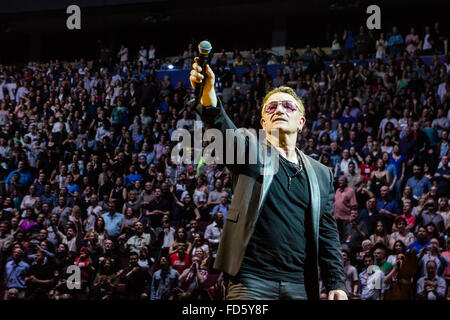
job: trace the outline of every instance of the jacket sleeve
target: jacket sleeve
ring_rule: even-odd
[[[200,104],[196,107],[196,111],[204,123],[206,129],[218,129],[222,135],[223,143],[223,152],[220,161],[227,166],[230,171],[238,173],[259,170],[260,166],[260,160],[258,156],[250,165],[250,154],[253,156],[259,154],[260,143],[258,143],[258,136],[251,134],[250,130],[242,129],[238,129],[229,117],[228,117],[220,99],[218,98],[216,107],[212,106],[204,106]],[[232,158],[232,163],[227,163],[227,154],[232,149],[235,155]],[[238,155],[245,153],[245,159],[244,163],[238,163]],[[227,133],[233,133],[233,139],[227,139]],[[218,153],[216,152],[217,161],[219,161]]]
[[[322,281],[328,290],[342,290],[346,292],[344,267],[340,249],[340,245],[337,227],[336,223],[333,217],[334,191],[332,174],[329,170],[329,190],[327,203],[321,215],[319,230],[319,263]]]

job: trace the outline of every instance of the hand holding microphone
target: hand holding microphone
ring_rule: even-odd
[[[214,87],[215,80],[215,76],[211,68],[207,63],[208,55],[211,49],[211,45],[206,41],[202,41],[199,46],[200,57],[195,57],[191,72],[190,73],[190,80],[192,88],[195,90],[195,95],[196,103],[200,103],[204,106],[217,106],[217,99]]]

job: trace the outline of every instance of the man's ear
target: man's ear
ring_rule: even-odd
[[[264,127],[265,129],[265,123],[264,118],[261,118],[260,123],[263,129]]]

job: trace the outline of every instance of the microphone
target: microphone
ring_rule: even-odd
[[[203,91],[204,86],[204,82],[206,78],[206,67],[208,63],[209,57],[209,53],[211,52],[212,48],[211,43],[205,40],[198,45],[199,55],[199,61],[198,63],[202,69],[201,73],[204,77],[203,81],[200,83],[196,83],[195,86],[195,104],[199,104]]]

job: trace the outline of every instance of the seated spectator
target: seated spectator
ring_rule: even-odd
[[[367,227],[369,236],[373,234],[375,231],[376,225],[378,220],[380,220],[384,221],[385,217],[386,216],[382,214],[376,210],[376,199],[377,198],[373,197],[366,201],[366,206],[360,213],[360,217],[361,221],[364,221]]]

